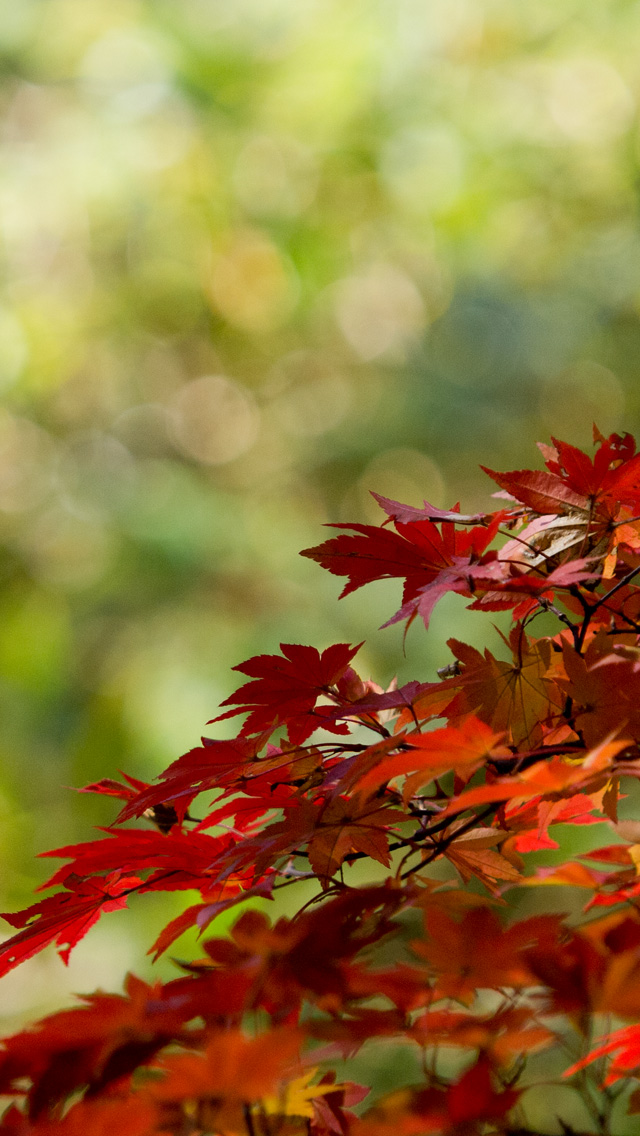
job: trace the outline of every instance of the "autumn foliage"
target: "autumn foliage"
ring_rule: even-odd
[[[152,985],[130,976],[121,995],[98,991],[0,1043],[0,1092],[9,1099],[0,1133],[72,1136],[200,1136],[483,1136],[549,1132],[610,1134],[634,1130],[628,1115],[640,1110],[640,823],[632,818],[640,767],[640,456],[630,435],[604,437],[594,430],[594,458],[563,442],[541,447],[545,470],[486,471],[497,485],[498,510],[471,515],[377,498],[384,522],[332,526],[336,534],[303,554],[346,581],[343,596],[379,578],[403,581],[399,607],[384,623],[428,624],[434,607],[449,591],[465,598],[471,611],[509,611],[512,625],[496,655],[450,639],[439,679],[382,689],[354,669],[358,647],[289,645],[238,665],[243,681],[213,721],[241,718],[235,739],[202,741],[147,784],[127,775],[85,787],[121,802],[114,822],[94,839],[43,854],[65,861],[44,887],[57,889],[22,912],[3,915],[15,932],[0,945],[2,975],[53,942],[63,959],[100,917],[148,891],[199,892],[150,948],[156,958],[193,926],[203,934],[201,957],[178,964],[177,978]],[[343,1072],[375,1052],[378,1069],[401,1050],[407,1074],[391,1092],[355,1083]],[[293,918],[265,915],[280,890],[305,894]],[[586,851],[541,867],[539,853],[561,848],[564,840]],[[215,936],[215,917],[238,906],[230,936]],[[581,844],[571,826],[592,826]],[[558,895],[567,896],[568,915],[558,914]],[[540,1121],[541,1084],[550,1102]]]

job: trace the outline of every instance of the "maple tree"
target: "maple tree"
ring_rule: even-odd
[[[152,891],[197,891],[200,896],[164,928],[149,951],[157,958],[191,927],[203,934],[202,957],[178,963],[179,976],[153,985],[129,975],[122,995],[98,991],[0,1042],[0,1091],[9,1100],[0,1128],[6,1134],[217,1136],[485,1136],[548,1132],[618,1134],[640,1108],[640,822],[618,814],[620,800],[632,806],[640,769],[640,456],[630,435],[604,437],[594,428],[595,458],[562,441],[541,447],[546,470],[486,471],[499,487],[500,509],[472,515],[376,498],[385,516],[381,526],[353,524],[303,554],[346,580],[343,595],[382,577],[404,580],[400,606],[384,624],[429,622],[435,604],[449,591],[466,598],[471,611],[511,611],[511,628],[497,656],[452,639],[439,681],[414,681],[385,690],[353,669],[359,646],[281,644],[280,653],[252,658],[235,668],[248,679],[224,703],[220,719],[244,718],[234,739],[209,739],[176,760],[150,784],[130,776],[99,781],[83,789],[121,801],[120,814],[95,839],[43,853],[64,861],[43,887],[58,889],[21,912],[3,915],[15,931],[0,946],[1,975],[53,943],[63,960],[102,915]],[[405,1053],[410,1074],[392,1091],[367,1098],[371,1087],[343,1079],[338,1070],[371,1046]],[[562,847],[562,826],[595,826],[594,847],[552,866],[541,866],[534,853]],[[292,917],[270,918],[262,908],[303,881],[316,887]],[[565,916],[545,902],[554,886],[572,887],[583,900]],[[563,1087],[542,1122],[532,1119],[530,1100],[550,1083]],[[206,933],[218,914],[240,906],[229,936]],[[534,915],[518,916],[521,899],[539,896]]]

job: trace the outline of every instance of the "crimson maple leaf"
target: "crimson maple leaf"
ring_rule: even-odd
[[[146,881],[146,889],[157,878],[160,884],[169,872],[165,890],[197,886],[203,876],[210,879],[217,860],[233,841],[227,834],[215,837],[201,833],[188,833],[173,829],[168,833],[142,829],[126,829],[120,831],[109,829],[105,838],[62,847],[42,854],[46,857],[70,859],[71,863],[59,868],[42,887],[48,887],[65,884],[69,871],[86,876],[105,871],[118,861],[126,871],[135,868],[136,872],[155,868],[157,875]]]
[[[594,427],[594,440],[600,443],[593,459],[576,447],[553,438],[554,451],[545,447],[546,465],[553,475],[558,476],[569,487],[589,498],[595,504],[606,499],[635,508],[640,504],[640,454],[635,454],[635,441],[629,433],[622,436],[613,433],[607,440]]]
[[[354,646],[342,643],[333,645],[320,653],[316,648],[295,644],[280,644],[282,655],[257,655],[232,669],[252,677],[253,681],[246,683],[220,704],[238,707],[214,718],[214,722],[249,711],[249,716],[242,727],[241,735],[260,734],[286,724],[290,742],[300,745],[319,727],[341,734],[348,732],[348,727],[333,720],[331,708],[317,707],[318,698],[328,695],[345,673],[361,644]]]
[[[358,524],[351,525],[337,524],[329,526],[348,530],[356,535],[341,535],[300,553],[319,563],[333,574],[348,576],[348,581],[341,593],[340,599],[371,581],[388,578],[404,578],[404,584],[401,608],[383,627],[406,618],[411,622],[419,613],[427,628],[435,603],[450,590],[469,597],[481,582],[488,585],[504,577],[509,569],[499,563],[495,551],[482,558],[495,536],[504,513],[492,514],[487,524],[459,532],[451,522],[442,522],[440,531],[435,523],[428,519],[407,522],[395,521],[396,534],[383,527]]]
[[[46,898],[18,913],[3,913],[2,917],[14,927],[23,929],[0,945],[0,977],[50,944],[56,942],[61,959],[67,964],[72,949],[105,912],[126,907],[128,893],[138,888],[143,882],[139,877],[123,875],[118,869],[101,878],[85,879],[69,873],[64,880],[66,890]]]

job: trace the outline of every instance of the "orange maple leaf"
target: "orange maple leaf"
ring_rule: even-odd
[[[502,735],[495,732],[482,721],[473,716],[461,722],[459,726],[448,726],[423,734],[403,735],[402,740],[406,748],[402,752],[388,756],[380,749],[380,759],[374,767],[367,770],[357,784],[358,791],[368,794],[375,792],[382,784],[399,776],[408,775],[402,792],[406,802],[419,788],[446,773],[453,770],[466,781],[496,751]],[[510,752],[500,747],[500,753],[510,757]]]
[[[407,820],[406,814],[398,810],[391,810],[375,802],[362,804],[353,799],[334,798],[324,809],[308,847],[309,863],[325,887],[350,852],[359,852],[388,867],[390,863],[388,844],[388,826]]]

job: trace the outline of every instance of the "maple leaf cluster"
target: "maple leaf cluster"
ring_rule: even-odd
[[[640,456],[631,437],[594,433],[594,458],[563,442],[541,447],[546,470],[486,471],[498,486],[499,510],[471,515],[376,498],[385,516],[381,526],[353,524],[303,554],[346,580],[343,596],[376,579],[402,579],[400,607],[385,623],[428,623],[435,604],[450,591],[466,599],[472,611],[511,611],[511,627],[497,656],[450,639],[451,658],[438,681],[415,681],[385,690],[353,669],[359,646],[281,644],[280,653],[255,657],[235,668],[246,678],[213,721],[242,718],[234,739],[205,738],[148,784],[126,774],[84,788],[120,801],[120,813],[95,839],[43,853],[64,861],[42,888],[57,889],[22,912],[3,915],[15,932],[0,944],[0,976],[52,943],[63,960],[101,916],[152,890],[197,893],[149,949],[157,958],[191,927],[203,936],[202,957],[179,965],[179,977],[151,985],[129,976],[123,994],[96,993],[0,1042],[0,1092],[8,1101],[0,1134],[164,1136],[516,1136],[540,1131],[529,1110],[542,1069],[552,1067],[568,1111],[551,1104],[549,1130],[611,1134],[615,1117],[640,1111],[640,823],[632,818],[640,769]],[[406,1051],[407,1079],[386,1095],[338,1076],[337,1065],[374,1046]],[[560,826],[596,826],[589,850],[549,868],[535,854],[562,848]],[[306,899],[293,917],[268,917],[263,908],[304,881]],[[573,889],[571,919],[543,904],[556,885]],[[220,913],[238,906],[238,916],[226,938],[207,931]],[[540,898],[535,915],[517,916],[533,887]]]

